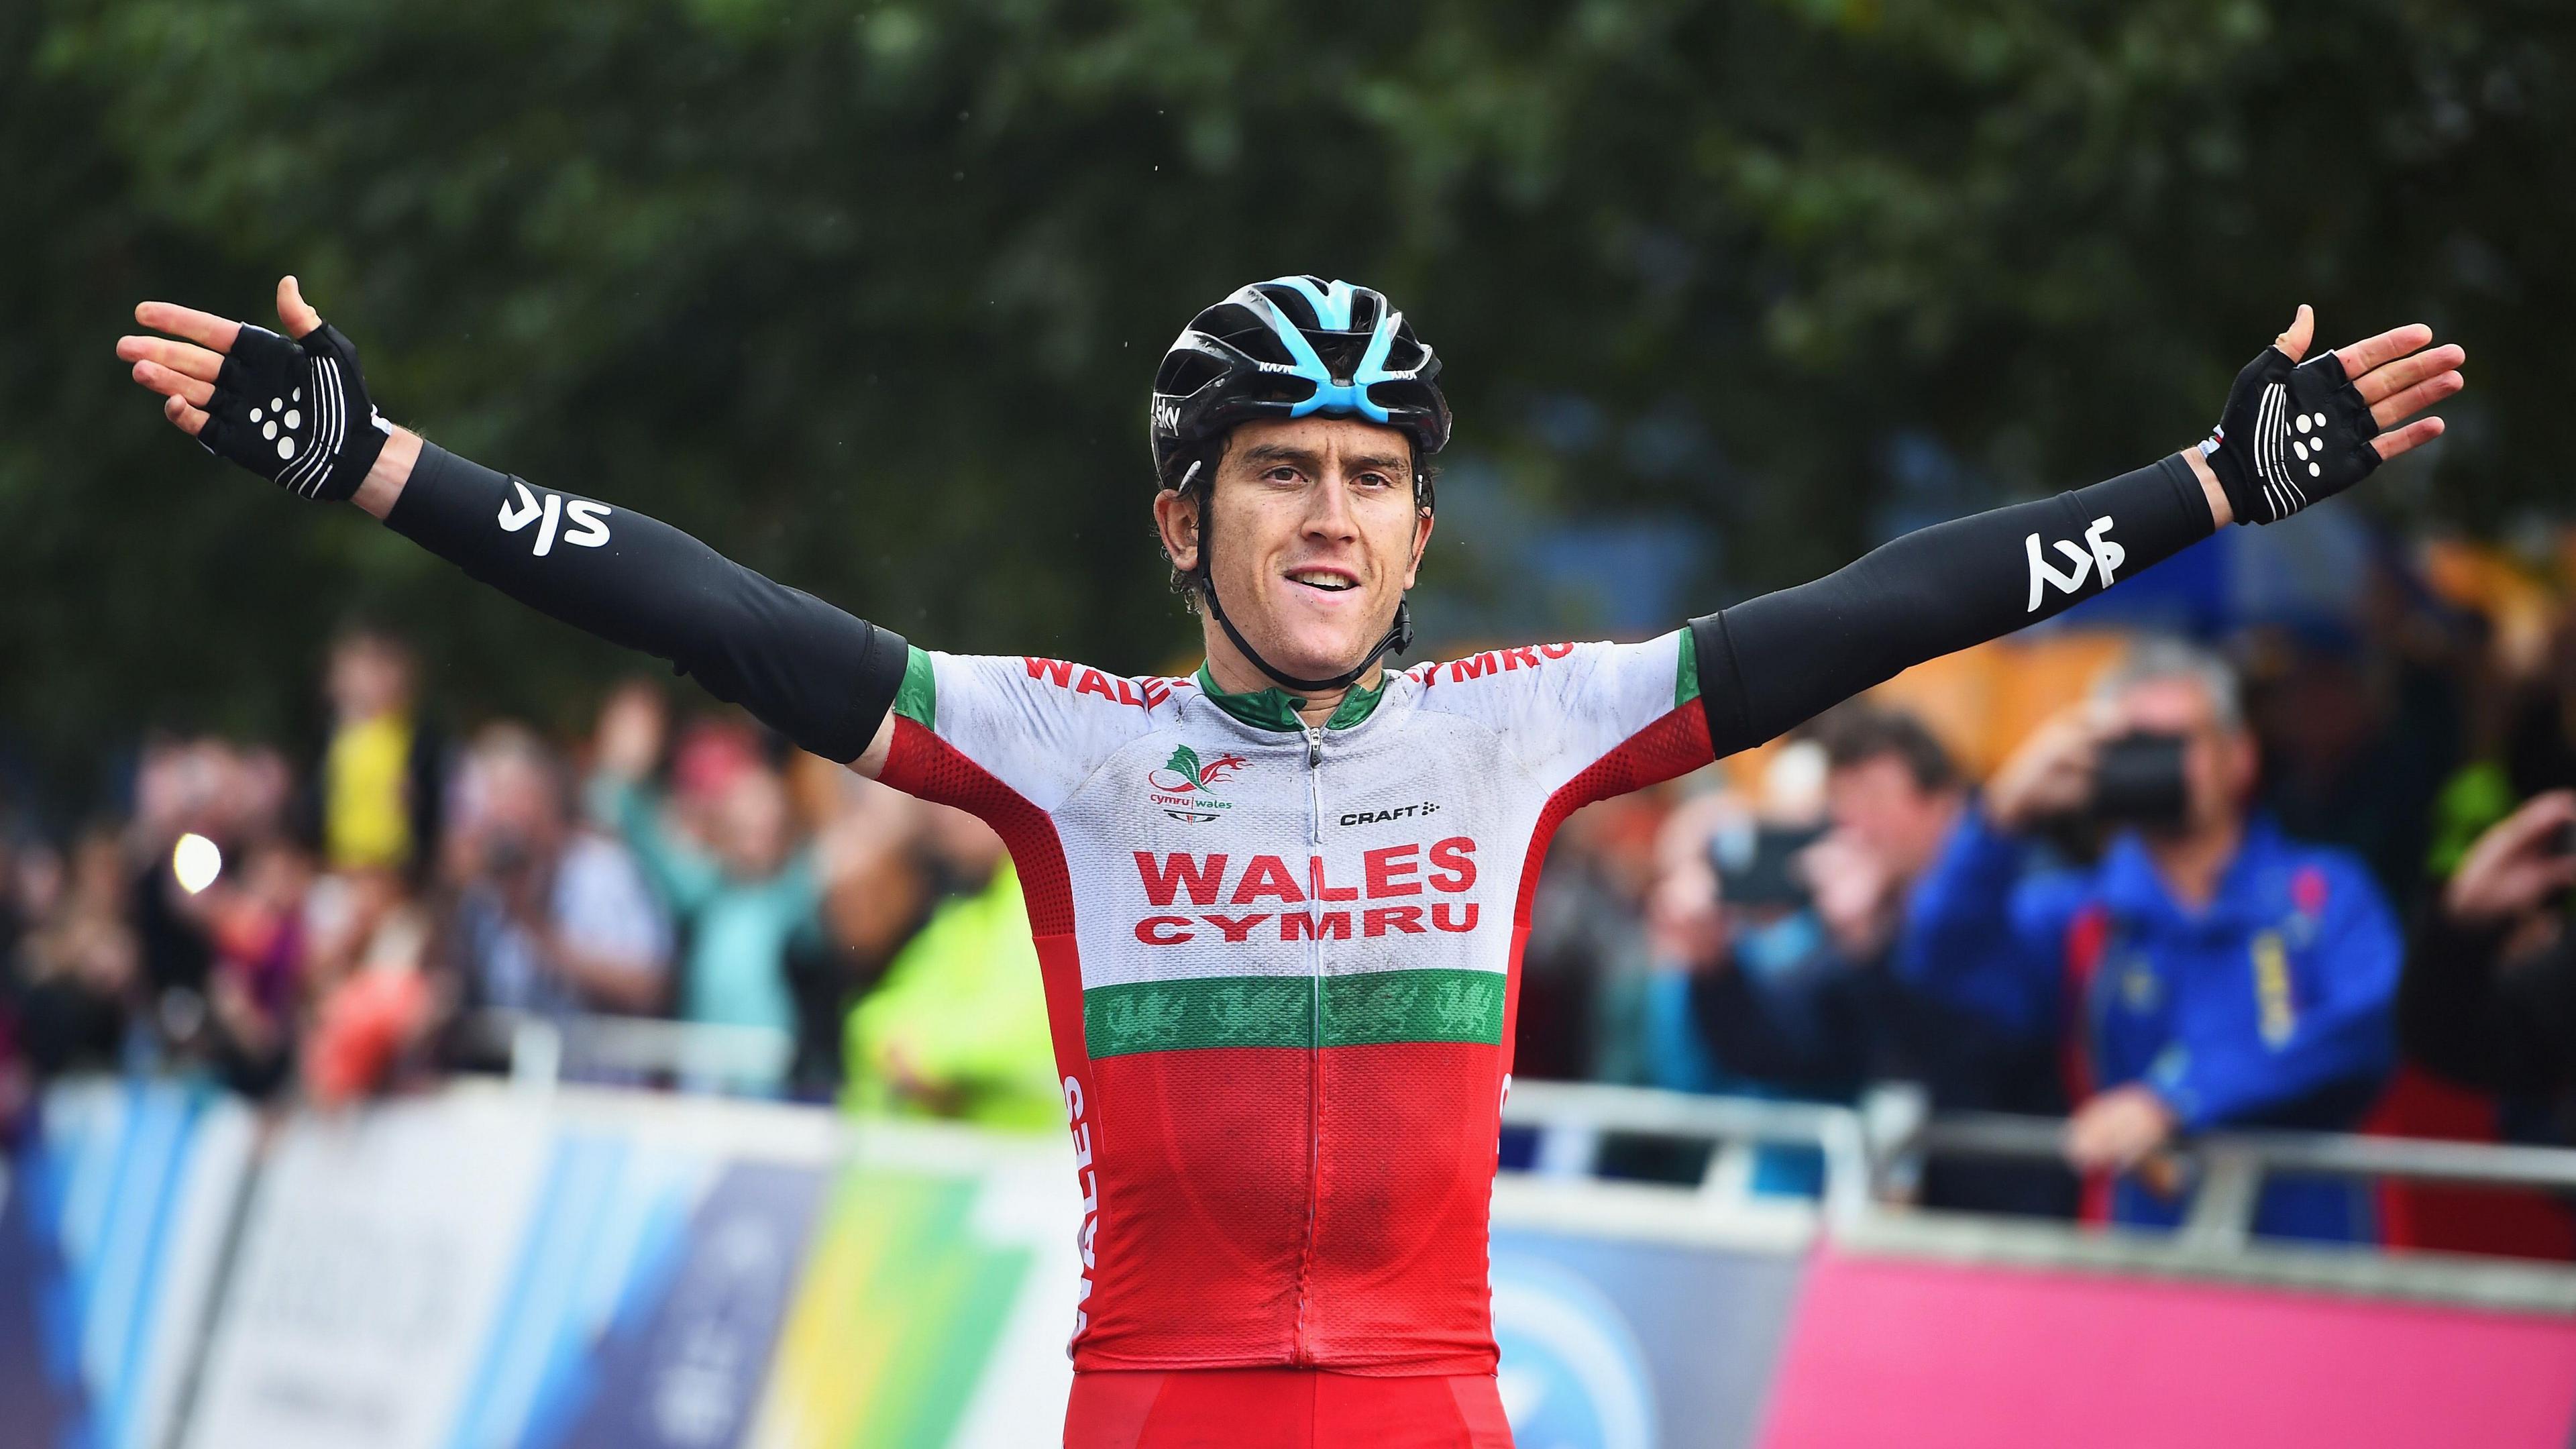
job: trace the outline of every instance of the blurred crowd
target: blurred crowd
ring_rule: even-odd
[[[1932,1110],[2063,1117],[2060,1159],[1932,1161],[1911,1190],[1935,1206],[2169,1225],[2184,1211],[2193,1134],[2249,1126],[2576,1141],[2576,613],[2500,612],[2419,587],[2379,589],[2345,618],[2168,633],[2085,619],[1854,700],[1765,748],[1565,821],[1534,899],[1515,1046],[1515,1074],[1841,1102],[1902,1083]],[[546,1069],[574,1079],[754,1093],[1038,1128],[1058,1118],[1042,989],[1011,862],[985,826],[796,753],[740,717],[639,681],[611,692],[580,739],[501,720],[451,734],[400,637],[359,627],[336,639],[321,675],[329,729],[313,759],[223,738],[151,738],[137,749],[119,814],[51,833],[23,814],[0,822],[0,1121],[47,1075],[92,1069],[200,1071],[257,1097],[334,1104],[460,1070],[518,1070],[542,1043]],[[2287,1176],[2266,1184],[2256,1231],[2323,1239],[2426,1241],[2395,1194]],[[1613,1143],[1605,1170],[1688,1177],[1699,1168],[1653,1143]],[[1816,1163],[1782,1150],[1758,1161],[1760,1191],[1812,1191]]]
[[[2576,1144],[2576,944],[2566,937],[2576,871],[2576,613],[2511,620],[2390,576],[2350,615],[2179,634],[2098,625],[1990,645],[1983,665],[1896,683],[1821,716],[1765,750],[1568,822],[1537,893],[1520,1016],[1523,1073],[1848,1103],[1895,1083],[1935,1113],[2003,1112],[2064,1118],[2057,1160],[1933,1159],[1910,1190],[1930,1205],[2161,1226],[2178,1222],[2191,1199],[2190,1137],[2231,1127],[2363,1131]],[[2576,1240],[2557,1205],[2536,1199],[2494,1206],[2322,1177],[2272,1176],[2254,1207],[2258,1235],[2568,1252]],[[1608,1170],[1690,1178],[1706,1157],[1613,1140]],[[1813,1153],[1758,1153],[1755,1191],[1814,1191]],[[2014,693],[2026,722],[1958,707]]]
[[[1051,1122],[1055,1097],[1042,994],[1015,879],[997,838],[971,816],[920,802],[788,749],[736,715],[676,720],[662,686],[632,682],[608,696],[587,739],[563,741],[506,720],[451,738],[422,694],[417,663],[398,636],[355,628],[333,643],[323,678],[330,728],[315,760],[219,738],[147,739],[130,766],[130,809],[51,839],[21,818],[0,830],[0,1119],[24,1107],[33,1085],[51,1074],[101,1069],[203,1072],[252,1096],[335,1104],[459,1069],[519,1070],[533,1048],[564,1078],[817,1098],[1002,1123]]]

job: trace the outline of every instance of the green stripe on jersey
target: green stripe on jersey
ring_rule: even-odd
[[[893,703],[894,712],[927,728],[935,729],[936,692],[934,667],[928,653],[916,646],[909,648],[904,674]]]
[[[1311,1047],[1316,1041],[1314,978],[1298,976],[1238,976],[1135,983],[1091,988],[1083,996],[1087,1050],[1093,1059],[1144,1052],[1224,1047]],[[1322,1033],[1324,1046],[1440,1041],[1500,1044],[1505,977],[1498,973],[1453,969],[1421,969],[1327,977],[1324,983]]]
[[[1697,668],[1694,630],[1687,628],[1678,631],[1679,655],[1675,701],[1675,709],[1685,707],[1699,698],[1700,692]]]

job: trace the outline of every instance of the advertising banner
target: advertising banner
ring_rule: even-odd
[[[1497,1227],[1492,1244],[1493,1316],[1500,1357],[1500,1390],[1518,1442],[1547,1449],[1751,1449],[1803,1265],[1797,1253]]]
[[[1056,1135],[1023,1139],[901,1124],[863,1126],[853,1161],[834,1185],[778,1353],[752,1443],[764,1449],[997,1449],[1058,1442],[1071,1380],[1064,1348],[1072,1331],[1079,1266],[1072,1241],[1080,1218],[1069,1153]]]
[[[257,1129],[249,1111],[228,1098],[185,1083],[85,1081],[48,1088],[32,1139],[0,1176],[0,1406],[0,1446],[17,1449],[158,1449],[166,1443],[217,1283],[222,1251],[253,1157]]]
[[[557,1361],[570,1363],[518,1442],[529,1449],[727,1449],[743,1441],[756,1408],[829,1177],[820,1165],[733,1162],[713,1173],[679,1231],[655,1234],[650,1250],[633,1261],[622,1292],[598,1300],[609,1316],[572,1325],[581,1332],[560,1344]]]
[[[559,1112],[557,1098],[471,1089],[336,1119],[299,1117],[278,1142],[249,1216],[231,1289],[212,1344],[189,1449],[293,1449],[297,1445],[435,1449],[733,1449],[751,1420],[828,1178],[826,1152],[801,1160],[733,1155],[726,1144],[774,1127],[775,1108],[700,1102],[685,1114],[648,1095]]]
[[[545,1115],[504,1091],[466,1090],[330,1115],[297,1115],[281,1130],[255,1188],[233,1275],[213,1331],[185,1449],[446,1449],[504,1303],[548,1166],[550,1141]]]
[[[1966,1449],[2258,1444],[2277,1449],[2476,1444],[2486,1449],[2566,1449],[2576,1424],[2576,1321],[2327,1294],[2089,1273],[1926,1262],[1826,1252],[1815,1263],[1781,1367],[1765,1449],[1877,1444]]]

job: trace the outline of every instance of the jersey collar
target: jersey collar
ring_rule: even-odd
[[[1214,705],[1242,723],[1255,728],[1278,732],[1302,732],[1306,725],[1296,712],[1305,702],[1274,685],[1257,691],[1235,693],[1221,690],[1203,662],[1195,677],[1204,695]],[[1377,708],[1392,672],[1381,670],[1376,686],[1350,689],[1325,724],[1327,729],[1342,730],[1366,720]]]

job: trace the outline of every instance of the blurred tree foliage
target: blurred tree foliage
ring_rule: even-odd
[[[1130,669],[1164,664],[1193,637],[1156,568],[1146,523],[1142,399],[1157,352],[1191,311],[1245,280],[1296,270],[1355,277],[1392,291],[1447,359],[1462,461],[1545,508],[1686,510],[1725,541],[1731,594],[1797,580],[1855,553],[1895,487],[1891,438],[1929,439],[1974,482],[1964,502],[2087,481],[2198,436],[2236,367],[2308,299],[2335,340],[2421,317],[2468,343],[2478,386],[2433,462],[2397,470],[2374,504],[2486,524],[2559,495],[2554,417],[2568,307],[2576,10],[2550,0],[1738,0],[1433,0],[1414,6],[1273,0],[671,0],[616,6],[561,0],[30,0],[0,10],[0,287],[14,334],[0,354],[0,725],[51,758],[154,721],[275,730],[303,717],[321,634],[352,611],[398,618],[418,634],[459,707],[559,713],[622,660],[477,589],[348,510],[306,510],[203,456],[162,426],[108,351],[146,295],[262,318],[281,270],[361,342],[387,410],[474,457],[660,514],[752,564],[939,646],[1079,653]]]

